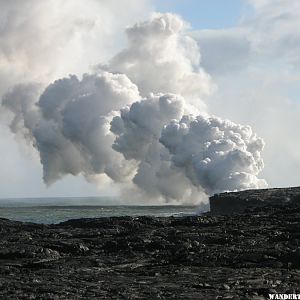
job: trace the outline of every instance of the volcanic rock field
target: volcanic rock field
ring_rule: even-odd
[[[178,217],[120,217],[70,220],[59,224],[47,225],[18,222],[0,218],[0,299],[269,299],[268,293],[300,293],[300,219],[299,188],[229,193],[217,195],[218,201],[214,202],[212,211],[202,216]],[[263,200],[266,205],[241,205],[245,208],[236,213],[233,208],[224,212],[220,200],[228,201],[228,205],[237,199],[249,203],[249,198]]]

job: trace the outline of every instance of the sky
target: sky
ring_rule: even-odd
[[[189,25],[185,30],[185,34],[194,40],[199,48],[201,68],[210,76],[213,88],[211,93],[202,96],[208,113],[242,124],[250,125],[255,133],[265,141],[265,147],[262,154],[265,166],[259,177],[265,179],[269,186],[275,187],[299,185],[300,171],[300,140],[298,130],[300,126],[300,74],[299,70],[300,62],[300,4],[298,0],[285,0],[184,0],[126,0],[126,11],[120,1],[88,1],[90,5],[86,5],[86,0],[63,1],[47,0],[42,2],[35,0],[24,1],[16,0],[10,1],[0,0],[0,94],[2,98],[15,84],[27,82],[41,82],[44,87],[58,78],[72,74],[80,75],[94,69],[96,65],[105,63],[127,45],[126,36],[124,30],[135,23],[149,19],[153,11],[174,13],[181,16]],[[96,185],[93,179],[89,181],[82,175],[74,176],[68,175],[48,186],[43,183],[43,170],[37,153],[20,140],[19,136],[12,133],[7,125],[10,117],[6,111],[0,110],[0,198],[116,195],[120,189],[108,180]]]
[[[238,24],[241,19],[253,12],[253,8],[247,1],[241,0],[230,0],[226,1],[214,0],[209,1],[201,0],[189,0],[185,1],[179,0],[170,0],[160,1],[158,0],[153,2],[156,10],[163,12],[172,12],[180,15],[189,22],[192,27],[196,29],[218,29],[232,27]]]

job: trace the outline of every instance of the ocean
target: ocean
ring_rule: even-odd
[[[83,218],[94,218],[120,216],[137,216],[146,215],[162,217],[165,216],[179,216],[194,215],[199,213],[199,209],[197,206],[177,205],[128,205],[120,204],[117,198],[105,197],[84,197],[80,198],[38,198],[16,199],[0,199],[0,217],[20,221],[49,224],[56,224],[70,219]]]

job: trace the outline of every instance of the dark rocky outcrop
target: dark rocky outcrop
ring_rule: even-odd
[[[218,194],[210,197],[210,205],[211,213],[216,214],[231,214],[244,212],[245,210],[257,207],[270,206],[287,205],[299,205],[300,201],[300,187],[292,187],[288,188],[281,188],[265,189],[249,190],[237,192],[230,192]]]
[[[284,205],[254,208],[243,214],[214,216],[210,215],[179,218],[129,217],[70,220],[57,225],[46,225],[18,222],[0,219],[0,299],[193,299],[268,299],[268,293],[299,293],[300,281],[300,207],[296,205]]]

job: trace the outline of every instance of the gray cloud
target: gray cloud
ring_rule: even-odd
[[[245,28],[232,28],[234,29],[204,30],[191,33],[191,36],[198,41],[202,56],[202,63],[204,68],[213,74],[223,74],[229,72],[240,70],[245,64],[249,64],[252,51],[251,41],[249,38],[249,31]]]

